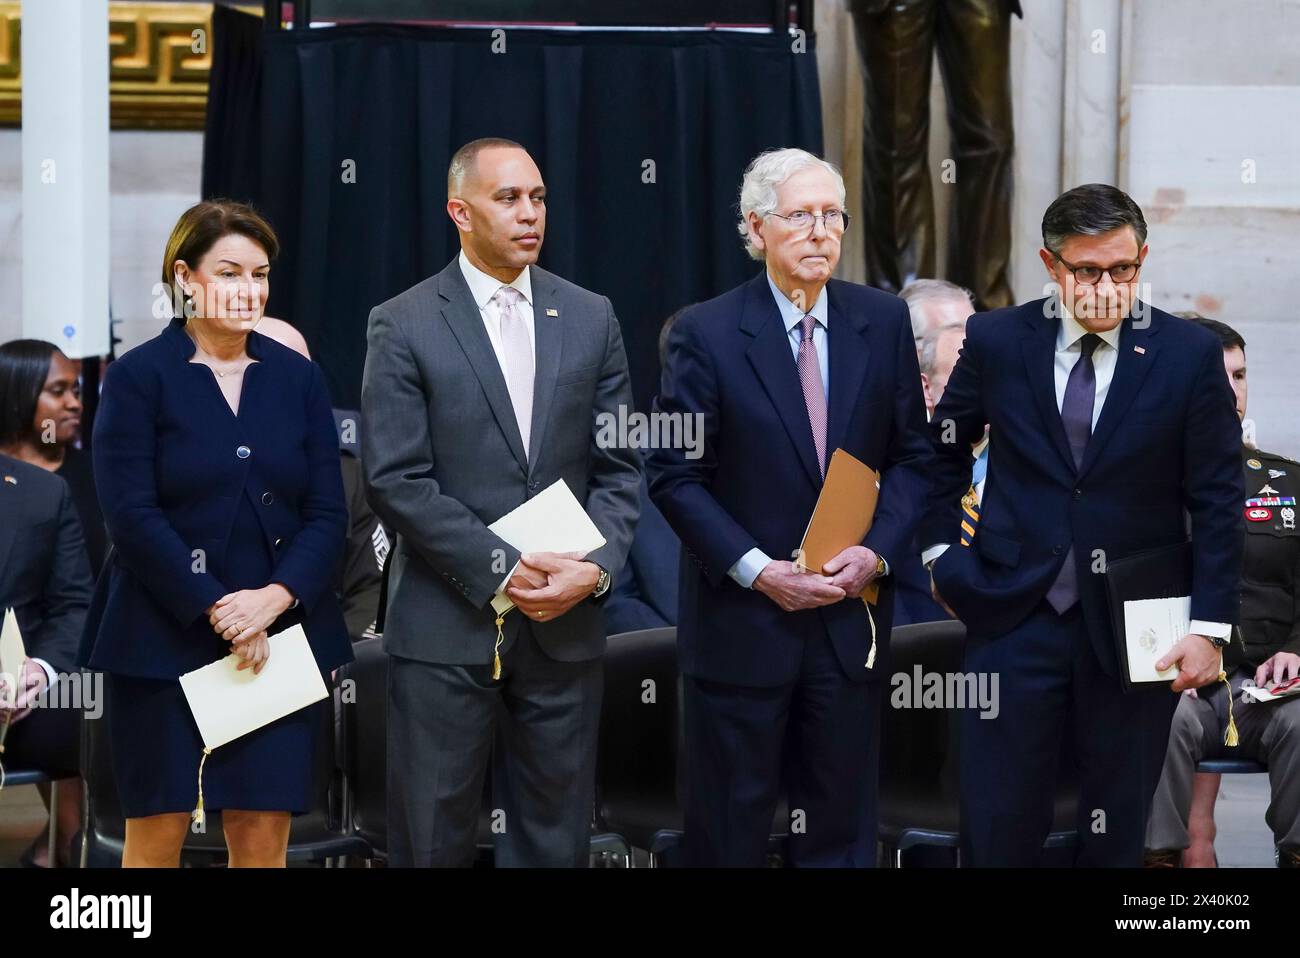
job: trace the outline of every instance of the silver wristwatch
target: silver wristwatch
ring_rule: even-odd
[[[602,568],[600,568],[598,581],[592,595],[593,598],[600,598],[607,592],[610,586],[610,576],[608,572]]]

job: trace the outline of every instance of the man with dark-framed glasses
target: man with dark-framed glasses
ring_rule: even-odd
[[[906,303],[877,290],[832,279],[845,226],[844,183],[836,167],[801,149],[764,152],[745,170],[737,231],[762,270],[742,286],[685,310],[669,333],[658,411],[702,417],[703,454],[692,459],[684,449],[655,448],[646,465],[651,496],[684,544],[677,635],[683,686],[686,781],[685,856],[692,865],[764,865],[773,828],[790,833],[789,858],[794,865],[852,865],[856,845],[874,848],[880,701],[895,592],[891,563],[905,563],[924,502],[929,449],[915,348]],[[883,475],[874,524],[862,542],[848,546],[818,573],[801,571],[791,562],[802,541],[833,453],[840,447]],[[880,579],[879,601],[870,612],[857,595],[874,579]],[[774,824],[780,792],[788,794],[790,819]]]
[[[1240,431],[1216,336],[1139,300],[1138,279],[1148,251],[1144,216],[1134,200],[1110,185],[1090,184],[1070,190],[1053,202],[1044,215],[1042,260],[1051,280],[1049,295],[1038,301],[970,317],[963,349],[930,425],[937,458],[929,511],[919,533],[936,596],[967,625],[965,672],[998,674],[1001,701],[995,718],[964,713],[960,764],[963,861],[977,865],[1035,865],[1052,824],[1062,774],[1079,780],[1077,865],[1141,865],[1145,823],[1160,773],[1179,690],[1207,685],[1220,675],[1220,653],[1238,616],[1238,580],[1242,561]],[[1109,561],[1184,541],[1189,528],[1194,566],[1189,631],[1156,666],[1180,668],[1174,683],[1122,688],[1104,581]],[[961,498],[970,484],[969,444],[978,438],[990,424],[989,472],[980,520],[969,548],[960,548]],[[1061,768],[1061,744],[1073,745],[1074,769]]]

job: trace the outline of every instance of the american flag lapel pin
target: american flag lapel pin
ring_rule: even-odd
[[[1135,345],[1134,350],[1137,354],[1141,355],[1145,355],[1145,347]]]
[[[545,312],[548,317],[558,317],[559,314],[557,309],[548,307]]]
[[[15,477],[11,475],[4,475],[4,482],[14,485],[17,485],[17,481]]]

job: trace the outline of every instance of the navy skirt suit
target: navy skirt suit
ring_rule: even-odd
[[[330,583],[345,546],[347,515],[331,402],[320,367],[279,343],[252,331],[238,414],[232,412],[210,367],[189,361],[196,349],[178,318],[159,335],[108,365],[93,433],[94,475],[113,549],[97,582],[79,652],[80,665],[105,672],[105,712],[117,789],[127,818],[194,809],[203,744],[177,677],[228,655],[232,646],[213,631],[205,611],[226,593],[280,583],[299,601],[267,630],[273,634],[300,622],[323,676],[353,658],[344,619]],[[328,698],[214,750],[203,767],[204,808],[307,812],[311,807],[314,745]]]

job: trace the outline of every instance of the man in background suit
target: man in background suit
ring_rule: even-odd
[[[882,664],[892,618],[893,590],[888,563],[905,557],[923,507],[929,458],[916,354],[903,301],[872,289],[830,279],[846,224],[843,181],[835,167],[799,149],[763,153],[750,164],[741,189],[741,231],[751,256],[764,262],[764,272],[728,293],[688,309],[671,331],[658,411],[700,418],[702,454],[692,459],[684,449],[656,448],[648,464],[651,494],[684,544],[679,600],[678,647],[684,686],[686,768],[685,837],[687,859],[697,865],[762,865],[780,791],[789,793],[790,858],[795,865],[850,865],[861,830],[872,844]],[[849,546],[824,566],[825,575],[798,571],[789,560],[799,548],[833,451],[840,447],[883,474],[874,524],[862,543]],[[878,604],[870,614],[858,595],[867,583],[883,576]]]
[[[55,779],[79,776],[79,710],[71,707],[33,708],[60,678],[76,672],[75,657],[93,587],[91,573],[80,520],[67,483],[61,477],[39,467],[0,454],[0,617],[11,607],[22,634],[27,657],[19,674],[3,678],[14,685],[0,691],[0,722],[10,721],[3,758],[6,768],[40,769]],[[63,837],[58,858],[68,860],[80,804],[59,802],[50,814],[58,817],[57,833]],[[43,837],[24,854],[24,860],[45,865],[41,854],[47,843]],[[68,791],[79,794],[80,782],[72,782]],[[53,701],[68,701],[61,693]],[[48,806],[48,790],[41,790]]]
[[[677,618],[680,541],[649,496],[648,485],[643,475],[640,489],[639,518],[624,570],[614,583],[605,608],[609,634],[675,626]],[[658,350],[661,368],[667,361],[667,343],[672,327],[684,312],[684,308],[671,314],[662,324],[658,341]]]
[[[348,534],[343,556],[333,578],[332,588],[339,601],[350,638],[354,642],[373,637],[379,605],[382,574],[389,547],[386,532],[367,501],[363,470],[359,460],[349,449],[341,448],[340,463],[348,514]],[[310,360],[310,351],[304,336],[288,322],[274,317],[263,317],[257,325],[257,331],[287,346]],[[341,411],[335,409],[336,422]]]
[[[21,687],[9,690],[17,695],[15,720],[26,718],[29,699],[54,683],[58,674],[76,672],[74,661],[93,587],[80,521],[65,481],[47,471],[0,454],[0,619],[7,608],[12,608],[23,639],[27,656],[22,675],[13,677]]]
[[[936,279],[920,279],[907,284],[898,294],[908,306],[916,346],[927,419],[942,396],[964,338],[966,321],[974,311],[969,292],[956,284]],[[908,555],[897,564],[894,626],[945,620],[950,616],[933,598],[928,571],[921,562],[921,546],[915,542]],[[968,520],[972,526],[977,521],[978,495],[982,490],[987,440],[981,440],[974,452],[975,464],[972,474],[972,487],[976,494],[968,504]]]
[[[598,600],[625,560],[637,513],[639,470],[635,451],[623,443],[597,443],[596,417],[633,406],[620,329],[609,300],[535,267],[545,230],[545,185],[530,155],[514,141],[487,138],[463,146],[450,161],[447,209],[460,235],[462,253],[441,272],[371,311],[362,393],[362,458],[375,512],[396,532],[383,645],[389,653],[389,861],[398,865],[466,865],[473,860],[485,771],[491,756],[498,865],[579,866],[587,863],[606,632]],[[549,552],[522,556],[486,526],[562,479],[607,540],[585,560]],[[504,591],[517,604],[498,629],[490,600]]]
[[[1000,704],[996,719],[968,710],[962,715],[961,801],[963,857],[975,866],[1035,864],[1052,823],[1061,738],[1072,736],[1080,782],[1077,864],[1140,866],[1146,818],[1160,773],[1177,697],[1164,682],[1123,692],[1103,576],[1107,561],[1186,540],[1189,515],[1194,566],[1190,631],[1156,667],[1180,666],[1172,691],[1205,685],[1219,676],[1220,650],[1238,617],[1238,583],[1242,561],[1240,431],[1216,336],[1137,299],[1137,277],[1147,253],[1145,219],[1133,199],[1111,186],[1092,184],[1069,190],[1044,215],[1041,257],[1058,292],[1045,299],[970,318],[962,351],[929,427],[938,458],[927,516],[920,533],[935,592],[967,626],[966,671],[999,675]],[[971,484],[970,449],[989,423],[988,485],[971,547],[961,549],[961,500]]]

